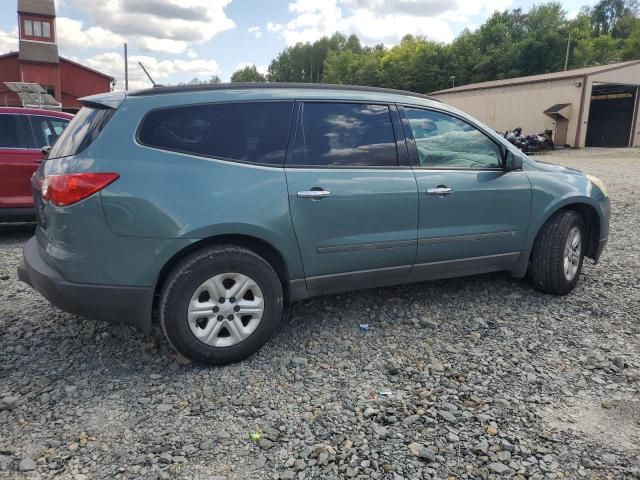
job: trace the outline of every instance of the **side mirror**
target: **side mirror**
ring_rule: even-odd
[[[521,170],[523,167],[523,158],[518,155],[514,155],[511,151],[507,150],[505,157],[505,170],[508,171]]]
[[[48,156],[49,153],[51,149],[51,146],[48,146],[48,145],[41,148],[40,151],[43,155]]]

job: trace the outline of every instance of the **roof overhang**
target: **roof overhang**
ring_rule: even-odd
[[[561,104],[556,104],[550,107],[543,111],[544,114],[554,119],[563,118],[568,120],[571,116],[572,110],[572,103],[563,103]]]

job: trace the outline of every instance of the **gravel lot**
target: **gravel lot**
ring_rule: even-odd
[[[0,478],[183,478],[187,479],[306,478],[491,478],[509,476],[532,478],[640,478],[640,256],[638,242],[640,235],[640,150],[593,150],[557,152],[542,159],[577,167],[602,178],[609,187],[613,210],[610,242],[598,266],[586,261],[582,279],[573,294],[560,298],[535,292],[528,283],[497,274],[351,293],[310,300],[294,305],[292,317],[259,354],[240,364],[222,368],[204,368],[175,357],[157,328],[148,336],[129,328],[84,320],[57,310],[15,278],[22,245],[33,233],[33,225],[0,225]],[[360,330],[359,323],[370,323],[369,331]]]

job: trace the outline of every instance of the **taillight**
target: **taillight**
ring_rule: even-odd
[[[86,198],[104,188],[119,178],[119,173],[75,173],[71,174],[47,175],[42,183],[42,198],[57,206],[65,206],[70,205]]]

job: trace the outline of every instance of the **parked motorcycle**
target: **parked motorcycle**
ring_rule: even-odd
[[[543,133],[535,135],[522,135],[522,127],[518,127],[510,131],[506,131],[503,135],[508,141],[527,154],[555,148],[553,141],[553,134],[552,130],[545,130]]]

